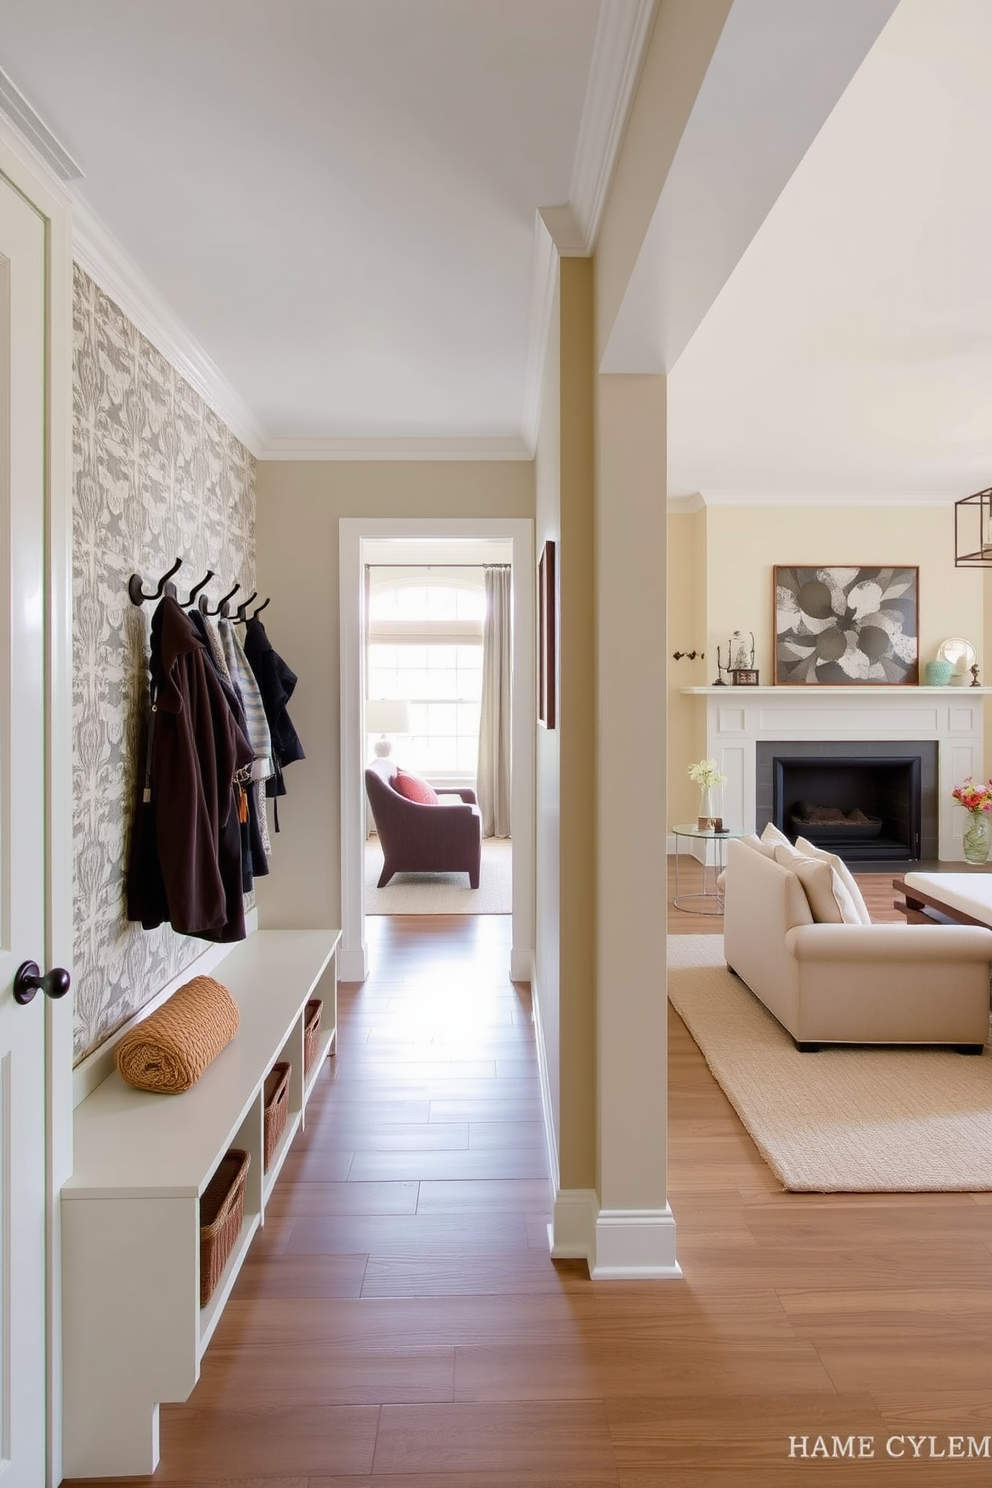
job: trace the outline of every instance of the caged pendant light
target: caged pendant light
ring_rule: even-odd
[[[955,502],[955,567],[992,567],[992,488],[987,488]]]

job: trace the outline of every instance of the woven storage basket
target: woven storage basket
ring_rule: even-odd
[[[273,1155],[286,1126],[288,1111],[289,1081],[291,1070],[291,1063],[281,1061],[274,1064],[265,1081],[264,1088],[264,1169],[268,1169]]]
[[[251,1154],[241,1149],[230,1149],[222,1159],[200,1200],[200,1307],[206,1305],[215,1289],[240,1232],[244,1216],[245,1185]]]
[[[320,999],[312,999],[306,1003],[304,1022],[304,1039],[305,1071],[309,1073],[318,1055],[322,1008],[322,1003]]]

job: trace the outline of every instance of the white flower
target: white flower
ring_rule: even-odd
[[[719,771],[716,761],[711,759],[704,759],[689,765],[688,774],[694,782],[704,787],[711,787],[726,783],[728,778]]]

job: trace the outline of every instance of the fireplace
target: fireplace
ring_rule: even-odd
[[[911,861],[938,857],[937,741],[894,742],[890,741],[761,741],[756,746],[756,824],[758,832],[770,820],[793,840],[799,835],[841,856],[846,862]]]
[[[811,686],[714,686],[682,689],[705,708],[705,756],[715,759],[728,780],[722,792],[724,822],[745,832],[760,828],[773,817],[771,768],[757,770],[757,747],[773,744],[773,753],[794,758],[823,758],[840,745],[847,756],[896,759],[920,755],[920,857],[950,863],[963,860],[962,830],[967,815],[952,799],[953,786],[968,777],[983,775],[983,707],[992,687],[918,687],[906,685]],[[937,824],[936,852],[933,848],[934,816]],[[757,795],[759,774],[762,780],[760,802]]]

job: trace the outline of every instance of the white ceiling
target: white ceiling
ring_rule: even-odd
[[[166,0],[0,0],[0,65],[83,172],[75,184],[80,255],[130,313],[139,303],[180,365],[257,454],[525,454],[535,425],[543,302],[536,209],[571,204],[581,248],[593,240],[654,0]],[[987,0],[903,0],[790,178],[670,374],[669,493],[708,500],[950,500],[992,483],[992,205],[988,160],[992,128],[992,4]],[[775,0],[739,0],[734,13],[772,25]],[[865,1],[836,0],[852,21]],[[795,0],[830,19],[820,0]]]
[[[152,5],[120,0],[0,0],[0,66],[84,174],[75,187],[84,235],[108,232],[230,385],[262,442],[397,438],[502,439],[520,457],[532,339],[536,211],[574,201],[588,176],[586,215],[597,210],[595,177],[618,140],[615,112],[632,84],[651,0],[603,0],[590,0],[174,0]]]
[[[902,0],[669,376],[669,488],[674,497],[701,492],[707,501],[816,498],[950,501],[992,484],[992,88],[992,4],[987,0]]]

